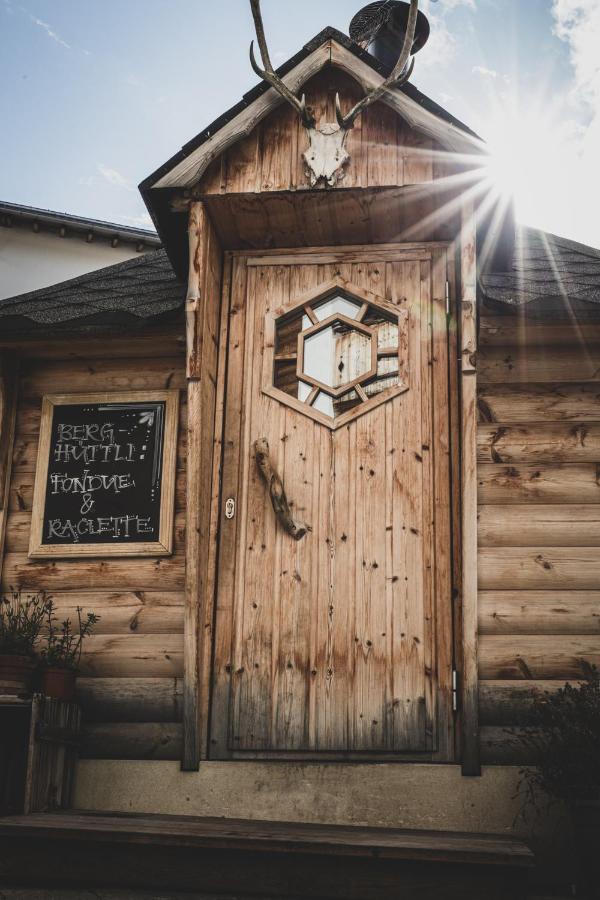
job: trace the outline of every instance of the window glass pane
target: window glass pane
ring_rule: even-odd
[[[319,392],[313,404],[313,408],[333,418],[333,402],[331,397],[323,392]]]
[[[305,383],[300,381],[298,384],[298,399],[302,401],[306,401],[312,389],[310,386]]]
[[[314,307],[315,316],[321,321],[336,313],[342,314],[350,318],[356,318],[361,307],[360,304],[354,301],[340,295],[336,295],[327,299],[317,306]]]
[[[394,323],[384,321],[374,327],[377,333],[378,345],[378,349],[391,348],[398,348],[399,340],[399,332],[398,325]]]
[[[330,387],[340,387],[368,373],[371,368],[371,340],[369,336],[352,328],[340,321],[335,323],[305,339],[304,348],[303,370],[306,375]]]
[[[346,412],[353,409],[361,404],[362,400],[354,389],[353,389],[340,397],[333,400],[333,411],[334,419]]]

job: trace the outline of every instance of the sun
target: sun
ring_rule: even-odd
[[[526,105],[518,102],[496,104],[483,130],[488,152],[483,175],[491,190],[501,199],[513,199],[517,218],[521,221],[542,225],[545,219],[556,217],[561,211],[556,209],[557,197],[555,187],[572,164],[574,136],[571,123],[560,117],[560,110],[551,103],[533,102]]]

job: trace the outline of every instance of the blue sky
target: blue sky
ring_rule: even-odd
[[[130,224],[149,224],[135,185],[238,99],[256,81],[246,55],[253,32],[248,0],[0,0],[0,120],[3,124],[0,199]],[[594,209],[600,201],[597,171],[600,150],[600,0],[423,0],[421,6],[431,19],[431,41],[418,56],[413,83],[492,142],[498,177],[515,185],[521,218],[552,231],[600,246],[600,223]],[[263,11],[274,62],[281,63],[328,23],[344,31],[361,0],[301,0],[291,3],[263,0]]]

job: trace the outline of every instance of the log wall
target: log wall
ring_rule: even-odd
[[[478,535],[480,723],[482,761],[498,763],[527,761],[518,739],[519,729],[528,723],[532,692],[560,687],[566,679],[576,681],[584,675],[586,664],[600,664],[600,336],[597,323],[556,323],[513,316],[484,314],[481,319],[478,371]]]
[[[185,549],[185,485],[186,421],[185,332],[182,326],[105,339],[79,337],[74,341],[31,342],[21,348],[17,414],[1,586],[3,592],[13,587],[27,591],[45,590],[53,596],[60,617],[76,617],[76,605],[99,614],[101,619],[83,652],[79,690],[84,716],[83,755],[97,758],[180,759],[181,747]],[[27,557],[42,396],[46,393],[173,389],[180,389],[180,415],[174,552],[171,557],[31,560]]]

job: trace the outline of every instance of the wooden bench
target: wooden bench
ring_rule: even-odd
[[[374,900],[385,898],[418,898],[422,900],[501,900],[525,897],[528,871],[534,862],[531,850],[519,840],[504,836],[229,819],[69,812],[0,818],[0,887],[152,889],[194,892],[196,898],[222,895],[237,898],[340,898]]]

